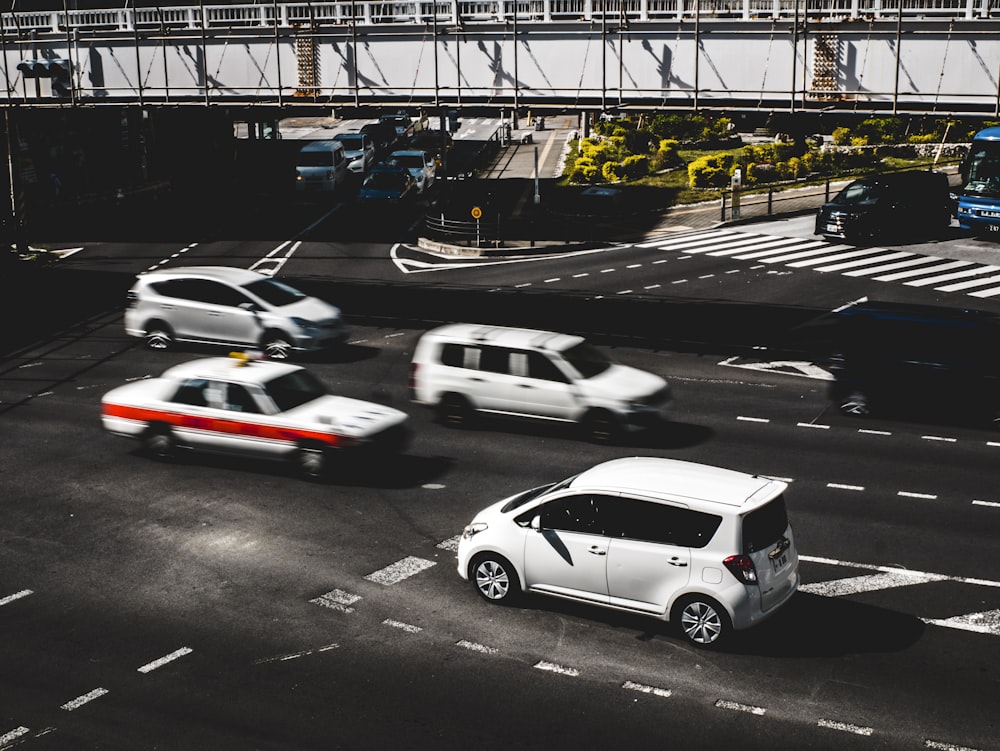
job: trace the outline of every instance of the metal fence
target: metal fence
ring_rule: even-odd
[[[1000,17],[1000,0],[431,0],[380,2],[376,0],[342,0],[334,2],[132,7],[90,10],[16,12],[0,13],[0,30],[5,35],[19,36],[30,33],[65,33],[73,29],[133,32],[145,29],[186,28],[190,29],[303,27],[325,25],[423,24],[433,22],[446,25],[507,22],[513,20],[537,22],[610,21],[622,23],[708,19],[843,21],[848,20],[908,19],[969,20]]]

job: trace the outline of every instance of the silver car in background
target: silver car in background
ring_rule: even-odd
[[[143,337],[150,349],[168,349],[176,342],[185,342],[259,348],[271,359],[287,359],[293,352],[320,350],[341,343],[346,336],[340,310],[327,302],[307,295],[281,281],[246,269],[215,266],[195,266],[157,269],[140,275],[129,292],[125,317],[125,330],[130,336]]]

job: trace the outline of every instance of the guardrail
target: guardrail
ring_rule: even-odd
[[[1000,0],[430,0],[382,2],[375,0],[341,0],[337,2],[131,7],[112,9],[0,13],[0,30],[5,35],[21,36],[27,33],[65,33],[73,29],[133,32],[145,29],[291,28],[331,25],[422,24],[433,22],[447,26],[515,21],[538,22],[610,21],[619,24],[704,19],[737,19],[767,21],[780,19],[811,22],[891,19],[966,20],[1000,18]]]

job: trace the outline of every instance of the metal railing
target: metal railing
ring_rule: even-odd
[[[73,29],[131,32],[147,29],[285,28],[324,25],[424,24],[432,22],[449,25],[503,22],[513,20],[532,22],[610,21],[624,23],[702,19],[789,20],[826,21],[904,19],[968,20],[1000,18],[1000,0],[427,0],[380,2],[376,0],[341,0],[332,2],[134,7],[90,10],[14,12],[0,13],[0,29],[4,34],[63,33]]]

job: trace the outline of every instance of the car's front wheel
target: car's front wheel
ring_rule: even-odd
[[[602,444],[615,444],[621,436],[621,427],[618,419],[612,413],[602,409],[598,409],[590,412],[583,421],[583,428],[585,436],[592,442]]]
[[[316,444],[304,444],[297,449],[294,459],[296,470],[301,477],[307,480],[317,481],[325,478],[329,469],[329,456],[326,447]]]
[[[505,557],[492,553],[484,553],[477,556],[470,567],[471,578],[478,594],[487,601],[506,604],[514,601],[520,593],[520,586],[518,576],[511,563]]]
[[[728,614],[722,606],[712,598],[702,595],[689,595],[678,602],[674,610],[678,615],[677,622],[684,637],[692,644],[699,647],[713,647],[724,641],[731,633],[732,627]]]

